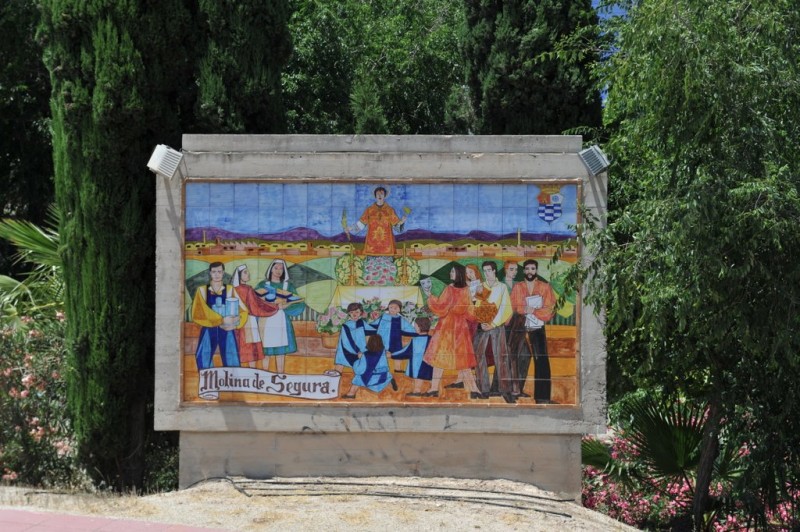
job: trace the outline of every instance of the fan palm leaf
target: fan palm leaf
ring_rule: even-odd
[[[734,441],[728,440],[723,440],[720,450],[714,465],[714,478],[724,482],[731,483],[741,478],[745,471],[745,467],[741,457],[742,447]]]
[[[58,209],[51,207],[48,223],[49,227],[43,228],[25,220],[3,219],[0,223],[0,238],[6,239],[18,248],[17,260],[31,263],[38,269],[61,268],[63,263],[60,254],[60,241],[58,232],[55,228],[59,227],[61,217]]]
[[[584,438],[581,443],[582,459],[582,465],[596,468],[612,478],[617,482],[629,484],[640,477],[632,464],[622,460],[615,459],[612,455],[609,445],[595,438]]]
[[[26,221],[8,219],[0,220],[0,237],[9,241],[17,247],[16,260],[30,264],[32,268],[21,281],[7,276],[0,276],[0,320],[7,325],[19,326],[19,317],[23,315],[35,315],[49,309],[60,310],[63,306],[63,291],[62,260],[60,254],[60,241],[58,232],[55,228],[59,225],[60,217],[58,210],[51,207],[49,228],[43,228]]]
[[[600,441],[594,438],[584,438],[581,443],[582,459],[583,466],[590,466],[602,470],[606,469],[610,465],[612,458],[610,451],[607,445]]]
[[[640,459],[650,470],[653,476],[659,478],[675,477],[688,478],[697,467],[700,457],[700,445],[702,441],[705,419],[705,405],[697,406],[680,401],[664,402],[649,396],[644,396],[631,401],[624,406],[621,413],[630,420],[625,434],[638,449]]]

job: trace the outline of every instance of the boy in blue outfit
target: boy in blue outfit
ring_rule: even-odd
[[[350,319],[342,325],[336,352],[334,369],[326,372],[327,375],[336,376],[341,375],[342,371],[345,366],[352,368],[357,359],[367,350],[367,337],[376,334],[376,330],[362,319],[363,311],[363,306],[359,303],[353,302],[348,305],[347,310]]]
[[[400,314],[402,303],[396,299],[390,301],[387,306],[387,312],[377,320],[369,324],[375,328],[392,360],[402,360],[392,355],[403,349],[402,336],[413,335],[415,331],[413,325]],[[402,372],[401,363],[393,362],[395,372]]]
[[[395,381],[392,377],[386,360],[384,344],[380,336],[372,335],[367,339],[366,352],[358,354],[356,359],[352,366],[355,374],[349,392],[341,397],[345,399],[354,399],[359,388],[365,387],[376,393],[382,392],[389,384],[396,392],[398,388]]]
[[[422,360],[430,340],[429,332],[431,326],[431,322],[430,318],[424,317],[418,317],[414,322],[414,333],[410,334],[403,334],[411,337],[411,342],[401,350],[391,354],[393,359],[408,359],[409,361],[405,374],[414,380],[412,393],[407,394],[407,397],[421,397],[425,395],[422,391],[423,382],[432,380],[433,369],[428,363]]]

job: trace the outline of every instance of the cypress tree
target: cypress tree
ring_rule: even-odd
[[[190,62],[185,47],[193,45],[188,34],[193,16],[179,0],[43,0],[40,33],[52,84],[51,102],[56,199],[64,216],[61,224],[70,352],[69,399],[79,445],[79,454],[91,475],[118,489],[141,486],[144,469],[144,450],[152,433],[152,411],[154,348],[154,179],[144,165],[157,141],[178,144],[181,122],[191,104]]]
[[[208,36],[199,63],[199,92],[196,112],[199,130],[218,133],[278,133],[286,131],[286,123],[281,92],[281,69],[288,62],[292,48],[288,24],[290,8],[287,0],[264,1],[260,0],[199,0],[199,7],[203,32]]]
[[[485,134],[560,134],[567,129],[583,126],[600,126],[600,96],[593,88],[588,69],[591,57],[581,62],[566,62],[554,57],[555,45],[559,40],[578,31],[596,26],[597,18],[589,0],[465,0],[468,28],[465,43],[467,62],[467,79],[477,117],[479,132]]]

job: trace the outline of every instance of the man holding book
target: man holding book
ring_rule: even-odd
[[[524,280],[514,285],[511,294],[511,299],[514,315],[511,324],[511,332],[509,340],[509,346],[516,374],[520,396],[527,396],[524,390],[531,358],[533,356],[535,377],[533,391],[534,398],[537,404],[552,404],[551,395],[551,372],[546,340],[545,324],[552,319],[555,312],[556,297],[551,285],[538,275],[538,264],[536,260],[528,259],[523,264]]]

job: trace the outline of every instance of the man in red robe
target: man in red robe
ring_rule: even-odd
[[[364,254],[370,256],[393,256],[396,250],[393,230],[394,226],[405,223],[407,216],[400,218],[389,204],[384,201],[388,191],[383,187],[377,187],[374,191],[375,203],[366,209],[355,225],[347,228],[347,232],[357,233],[367,228],[364,250]]]

